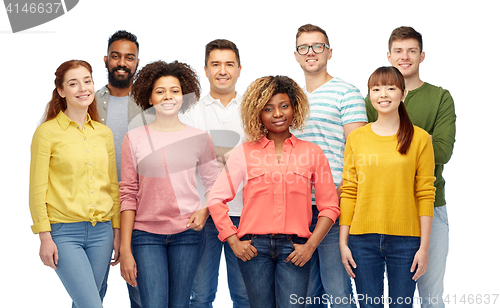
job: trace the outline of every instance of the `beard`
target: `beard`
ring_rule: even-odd
[[[118,88],[128,88],[131,84],[133,82],[131,82],[135,74],[135,71],[132,73],[130,69],[125,67],[120,66],[114,67],[114,68],[110,70],[108,65],[107,70],[108,68],[108,83],[112,86]],[[118,70],[123,70],[127,72],[128,73],[128,77],[124,78],[117,78],[114,73]]]

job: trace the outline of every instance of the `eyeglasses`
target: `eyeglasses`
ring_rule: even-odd
[[[323,53],[325,49],[325,47],[328,48],[330,48],[330,46],[324,43],[315,43],[317,44],[309,45],[300,45],[296,47],[297,53],[300,55],[305,55],[309,52],[309,48],[312,48],[313,52],[317,54]]]

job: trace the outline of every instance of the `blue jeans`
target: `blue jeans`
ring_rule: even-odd
[[[426,273],[417,280],[417,286],[422,302],[421,308],[438,308],[445,307],[443,300],[444,285],[443,284],[449,245],[449,231],[447,210],[446,205],[434,208],[434,215],[430,239],[429,254],[429,264]]]
[[[207,220],[204,228],[206,232],[206,239],[205,250],[196,274],[192,290],[190,308],[211,308],[216,296],[218,281],[219,269],[222,249],[224,249],[225,260],[227,269],[227,281],[231,298],[233,302],[233,308],[246,308],[250,307],[246,290],[244,283],[238,264],[238,259],[235,255],[227,242],[221,242],[218,238],[219,233],[215,226],[213,220],[210,216]],[[240,217],[230,217],[235,227],[239,226]]]
[[[173,308],[181,307],[185,308],[189,307],[190,294],[195,274],[203,253],[205,242],[205,230],[197,231],[190,229],[180,233],[169,235],[155,234],[138,230],[134,230],[132,234],[131,249],[137,265],[137,283],[139,291],[141,304],[143,308],[163,308],[168,307]]]
[[[102,306],[99,290],[111,259],[113,244],[113,234],[111,222],[99,222],[94,226],[89,222],[77,222],[75,223],[61,223],[51,224],[51,232],[52,238],[57,247],[59,256],[56,272],[73,301],[73,306],[80,308],[98,308]]]
[[[353,293],[351,279],[343,266],[340,252],[339,239],[339,232],[340,228],[338,222],[335,223],[319,245],[312,257],[310,261],[311,265],[311,272],[307,296],[310,300],[310,304],[306,305],[307,308],[327,308],[329,302],[332,307],[341,308],[356,308],[356,304],[352,301]],[[313,217],[310,229],[311,233],[316,226],[318,211],[315,205],[313,208]]]
[[[131,308],[141,308],[140,301],[139,292],[137,287],[132,287],[129,283],[124,283],[127,285]],[[101,301],[103,300],[107,291],[107,282],[110,268],[109,264],[101,287],[99,291],[100,297],[101,297]],[[75,306],[72,308],[76,308]]]
[[[257,249],[257,256],[245,262],[238,258],[238,263],[246,286],[251,308],[272,308],[277,307],[281,308],[285,307],[296,308],[304,307],[304,299],[307,293],[307,287],[309,279],[310,270],[308,261],[303,267],[296,266],[291,262],[285,263],[287,256],[294,251],[294,244],[303,244],[308,240],[305,238],[301,238],[294,235],[286,235],[280,234],[274,235],[269,234],[265,235],[245,235],[240,240],[251,240],[251,244]]]
[[[379,234],[363,234],[361,235],[349,235],[348,244],[357,267],[353,269],[355,276],[355,280],[357,292],[357,298],[361,308],[370,307],[384,308],[384,303],[388,303],[391,308],[413,307],[415,287],[416,283],[412,278],[414,273],[410,272],[414,257],[420,246],[420,237],[387,235]],[[384,274],[387,268],[387,278],[389,287],[388,292],[389,298],[383,298],[384,290]]]

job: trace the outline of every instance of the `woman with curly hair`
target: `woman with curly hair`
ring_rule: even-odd
[[[131,286],[138,286],[142,307],[188,307],[191,289],[204,247],[205,236],[203,227],[208,215],[208,209],[202,206],[196,187],[195,171],[198,170],[208,193],[219,173],[210,138],[208,133],[180,123],[178,112],[184,112],[200,98],[200,86],[196,73],[186,64],[175,61],[171,63],[157,61],[147,65],[138,73],[131,93],[139,106],[145,109],[151,106],[155,109],[156,117],[152,123],[129,131],[124,138],[122,150],[122,180],[120,184],[121,219],[121,275]]]
[[[228,242],[239,261],[239,265],[247,290],[251,307],[304,307],[304,302],[297,299],[306,297],[309,275],[309,260],[312,254],[339,215],[338,200],[328,161],[320,147],[312,143],[297,139],[289,129],[303,129],[309,106],[306,96],[297,84],[290,78],[283,76],[269,76],[258,79],[251,84],[244,95],[241,107],[242,123],[248,142],[236,148],[227,163],[225,173],[218,178],[212,189],[209,201],[209,210],[219,231],[219,238]],[[244,204],[238,229],[231,222],[226,203],[234,197],[235,189],[243,182]],[[313,185],[320,216],[314,232],[309,231],[312,215],[311,192]]]
[[[29,202],[33,222],[32,231],[40,237],[40,256],[43,263],[55,270],[71,298],[75,307],[97,308],[102,306],[99,290],[110,262],[113,248],[117,257],[120,242],[119,217],[120,208],[113,136],[110,129],[97,121],[98,117],[91,66],[87,62],[80,60],[71,60],[63,63],[56,70],[55,86],[42,123],[35,131],[31,146]]]

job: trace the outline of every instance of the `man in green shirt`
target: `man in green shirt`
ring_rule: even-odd
[[[392,66],[398,68],[403,75],[408,93],[404,101],[406,109],[413,124],[425,130],[431,135],[435,158],[436,196],[434,206],[434,214],[429,251],[429,265],[425,274],[416,281],[422,303],[422,308],[445,306],[442,297],[444,289],[443,285],[449,241],[449,232],[445,196],[445,181],[442,175],[444,166],[451,157],[455,140],[456,123],[456,117],[453,99],[447,90],[422,81],[419,76],[419,66],[425,58],[425,53],[422,49],[422,35],[410,27],[400,27],[393,30],[389,40],[389,50],[387,54],[388,59]],[[377,118],[377,113],[367,96],[365,100],[368,121],[373,123]]]

